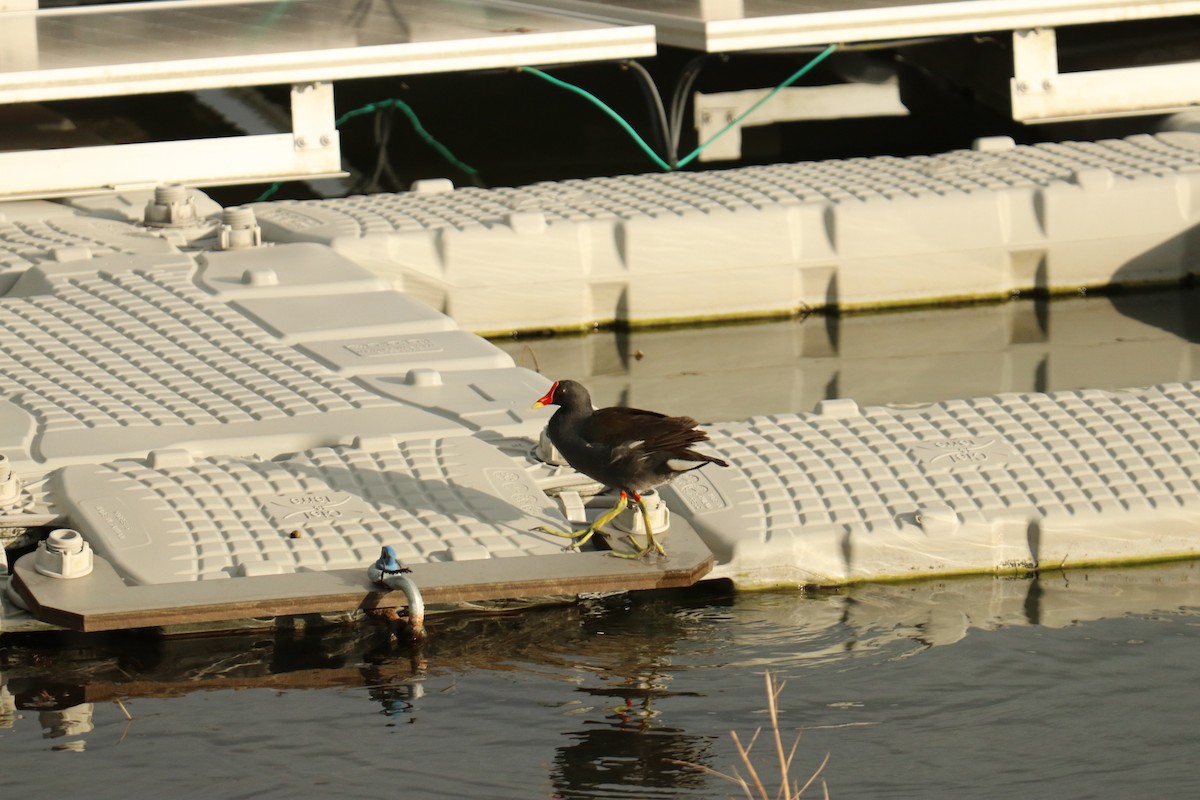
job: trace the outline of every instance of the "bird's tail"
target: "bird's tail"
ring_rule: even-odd
[[[679,456],[668,460],[667,464],[670,469],[677,472],[685,472],[700,468],[710,463],[723,467],[730,466],[727,462],[717,457],[701,453],[688,449],[679,454]]]

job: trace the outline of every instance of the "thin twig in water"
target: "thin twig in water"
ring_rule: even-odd
[[[529,344],[525,344],[522,353],[522,363],[524,359],[523,357],[525,352],[528,352],[534,364],[534,371],[540,374],[541,372],[540,365],[535,351]]]
[[[730,735],[734,742],[740,756],[762,800],[770,800],[750,757],[750,748],[752,748],[754,741],[757,737],[758,731],[756,731],[755,736],[750,742],[749,746],[743,747],[735,731],[731,731]]]
[[[777,797],[781,800],[799,800],[816,782],[828,763],[830,757],[828,753],[802,786],[791,778],[791,768],[801,738],[799,732],[790,750],[785,755],[778,718],[778,699],[785,684],[777,681],[769,671],[765,676],[769,715],[781,777],[781,783]],[[729,732],[739,756],[753,782],[753,786],[734,769],[732,775],[697,763],[668,759],[669,763],[696,769],[708,774],[731,782],[741,787],[748,800],[755,800],[756,792],[759,800],[771,800],[751,758],[752,748],[762,730],[761,726],[755,731],[748,744],[744,746],[735,731]],[[821,778],[821,785],[825,799],[830,798],[827,784]]]
[[[121,699],[119,697],[114,699],[116,704],[117,704],[127,720],[132,722],[133,718]]]
[[[789,786],[789,777],[790,757],[785,757],[778,722],[777,699],[787,682],[776,682],[770,672],[765,672],[765,684],[768,697],[768,706],[771,723],[781,775],[781,785]]]

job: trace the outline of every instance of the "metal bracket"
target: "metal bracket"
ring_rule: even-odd
[[[1013,89],[1016,94],[1024,95],[1051,92],[1054,88],[1054,81],[1058,76],[1057,40],[1055,30],[1048,28],[1017,30],[1013,32],[1013,56],[1014,68]]]
[[[787,121],[883,116],[901,116],[909,113],[900,100],[897,81],[892,80],[881,83],[852,83],[807,87],[790,87],[780,91],[751,115],[714,142],[700,154],[699,161],[734,160],[741,158],[741,128]],[[762,97],[768,90],[754,89],[750,90],[694,95],[694,121],[700,142],[706,142]]]
[[[1014,121],[1043,122],[1126,115],[1171,112],[1200,104],[1200,63],[1195,62],[1070,73],[1059,73],[1056,34],[1053,28],[1018,29],[1012,33],[1013,75],[1010,81],[1011,111]]]
[[[294,83],[291,88],[291,104],[293,145],[300,158],[311,160],[325,155],[321,151],[339,152],[339,137],[335,128],[333,84],[328,82]]]

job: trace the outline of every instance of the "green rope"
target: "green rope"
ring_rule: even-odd
[[[731,121],[719,131],[678,162],[675,168],[682,168],[699,156],[703,151],[782,90],[801,78],[838,48],[838,44],[831,44],[820,53],[740,115]]]
[[[664,171],[671,171],[683,168],[694,160],[707,148],[781,91],[799,80],[838,48],[837,44],[830,45],[741,114],[673,166],[658,155],[633,128],[629,123],[596,96],[581,88],[532,67],[522,67],[518,69],[580,96],[599,108],[621,126],[647,155]],[[363,106],[345,113],[335,121],[335,128],[358,116],[373,113],[385,108],[392,107],[399,109],[409,120],[415,132],[447,161],[468,175],[475,176],[479,171],[460,160],[447,148],[425,129],[410,106],[398,99],[392,98]],[[283,183],[277,182],[267,189],[255,202],[263,202],[275,194]]]
[[[408,118],[415,132],[428,144],[432,147],[447,161],[452,165],[469,175],[474,176],[478,174],[478,170],[459,160],[448,148],[435,138],[426,130],[413,110],[407,103],[398,99],[392,98],[367,105],[347,112],[335,121],[335,127],[339,127],[347,121],[357,116],[374,112],[389,107],[397,108]]]
[[[594,95],[579,87],[551,76],[533,67],[520,67],[517,71],[525,71],[555,85],[579,95],[598,107],[619,124],[634,140],[645,153],[664,171],[669,171],[673,168],[656,153],[634,129],[615,111]]]
[[[708,147],[782,90],[793,84],[839,48],[837,44],[831,44],[797,71],[689,154],[672,166],[660,157],[631,126],[611,108],[593,94],[577,86],[549,75],[533,67],[521,67],[517,70],[527,72],[552,84],[581,96],[599,108],[612,118],[630,135],[643,151],[664,171],[673,171],[684,167],[695,159]]]
[[[396,98],[392,98],[362,106],[347,112],[335,120],[334,127],[339,128],[346,122],[356,117],[376,112],[385,108],[392,107],[399,109],[409,120],[418,136],[435,149],[446,161],[472,177],[478,174],[477,170],[458,159],[447,147],[437,140],[424,128],[416,114],[408,104]],[[264,202],[274,195],[282,186],[284,182],[276,182],[260,195],[255,202]]]

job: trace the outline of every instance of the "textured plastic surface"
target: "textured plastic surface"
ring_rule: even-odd
[[[456,409],[443,412],[434,398],[460,390],[490,399],[492,424],[517,426],[524,417],[508,411],[512,405],[524,406],[540,382],[522,370],[513,370],[510,357],[483,341],[456,330],[449,319],[390,289],[379,279],[321,246],[301,245],[199,255],[197,261],[182,253],[112,255],[62,262],[44,258],[24,271],[0,304],[2,397],[0,401],[0,445],[17,470],[129,456],[142,457],[159,450],[180,449],[195,454],[292,452],[316,445],[348,442],[357,436],[462,432]],[[411,387],[402,401],[387,389],[390,382],[403,385],[413,368],[436,372],[441,385]],[[374,392],[349,377],[368,371],[384,388]],[[269,282],[254,280],[266,270],[275,277]],[[459,370],[470,370],[469,378],[453,377]]]
[[[162,255],[177,252],[176,248],[156,233],[117,221],[83,216],[55,203],[0,203],[0,290],[6,289],[21,272],[42,263],[53,264],[75,263],[100,256],[117,255]]]
[[[1015,570],[1186,556],[1200,554],[1200,421],[1200,400],[1196,384],[1171,384],[1148,389],[1118,393],[1090,390],[1049,394],[1009,395],[946,402],[915,408],[861,408],[850,400],[826,401],[815,413],[761,418],[712,428],[713,445],[736,469],[689,472],[662,491],[677,515],[687,517],[717,555],[715,574],[744,585],[786,583],[830,584],[964,572]]]
[[[267,240],[323,242],[374,272],[400,281],[407,291],[447,313],[466,329],[490,332],[584,326],[617,320],[632,323],[787,313],[802,308],[851,308],[963,298],[1002,297],[1019,290],[1072,290],[1078,287],[1177,280],[1193,272],[1200,208],[1200,134],[1176,131],[1117,140],[993,148],[908,158],[885,157],[544,183],[520,188],[363,196],[332,200],[259,204],[254,207]]]
[[[348,446],[317,449],[272,461],[243,458],[178,459],[178,463],[115,462],[99,466],[81,465],[64,468],[54,477],[67,515],[86,532],[97,553],[107,558],[126,579],[135,583],[163,583],[346,568],[372,563],[383,545],[391,545],[405,565],[495,557],[560,553],[563,541],[531,530],[538,525],[561,524],[549,500],[517,465],[489,445],[469,436],[373,443],[372,450]]]
[[[357,607],[366,595],[365,570],[386,543],[407,563],[424,566],[445,598],[686,584],[704,574],[712,548],[719,574],[743,585],[827,583],[1189,556],[1198,553],[1200,383],[1133,391],[1006,395],[908,408],[863,408],[852,400],[825,401],[816,411],[713,426],[711,448],[733,466],[689,473],[663,491],[671,520],[666,563],[639,563],[562,552],[563,540],[531,532],[538,524],[582,523],[612,498],[583,499],[601,488],[531,456],[548,413],[529,411],[547,379],[514,366],[511,357],[395,285],[430,295],[449,310],[501,312],[547,327],[550,311],[604,306],[633,315],[652,304],[735,313],[790,285],[789,304],[813,286],[843,304],[842,289],[927,300],[923,286],[954,295],[960,286],[1028,279],[1041,288],[1179,277],[1193,242],[1200,136],[1182,133],[1104,143],[990,150],[920,159],[884,159],[549,184],[514,190],[430,192],[309,204],[260,204],[255,209],[267,230],[316,240],[218,252],[123,221],[44,203],[1,206],[0,448],[21,488],[10,522],[50,508],[96,551],[96,571],[68,582],[13,566],[37,613],[80,627],[139,625],[144,612],[169,622]],[[874,335],[875,358],[929,357],[946,349]],[[998,325],[1012,342],[1036,327],[1046,338],[1045,319]],[[801,356],[853,349],[853,343],[807,340]],[[737,354],[738,365],[761,372],[772,364]],[[1085,332],[1059,325],[1065,348]],[[665,410],[663,395],[636,402]],[[425,266],[398,272],[402,258]]]

